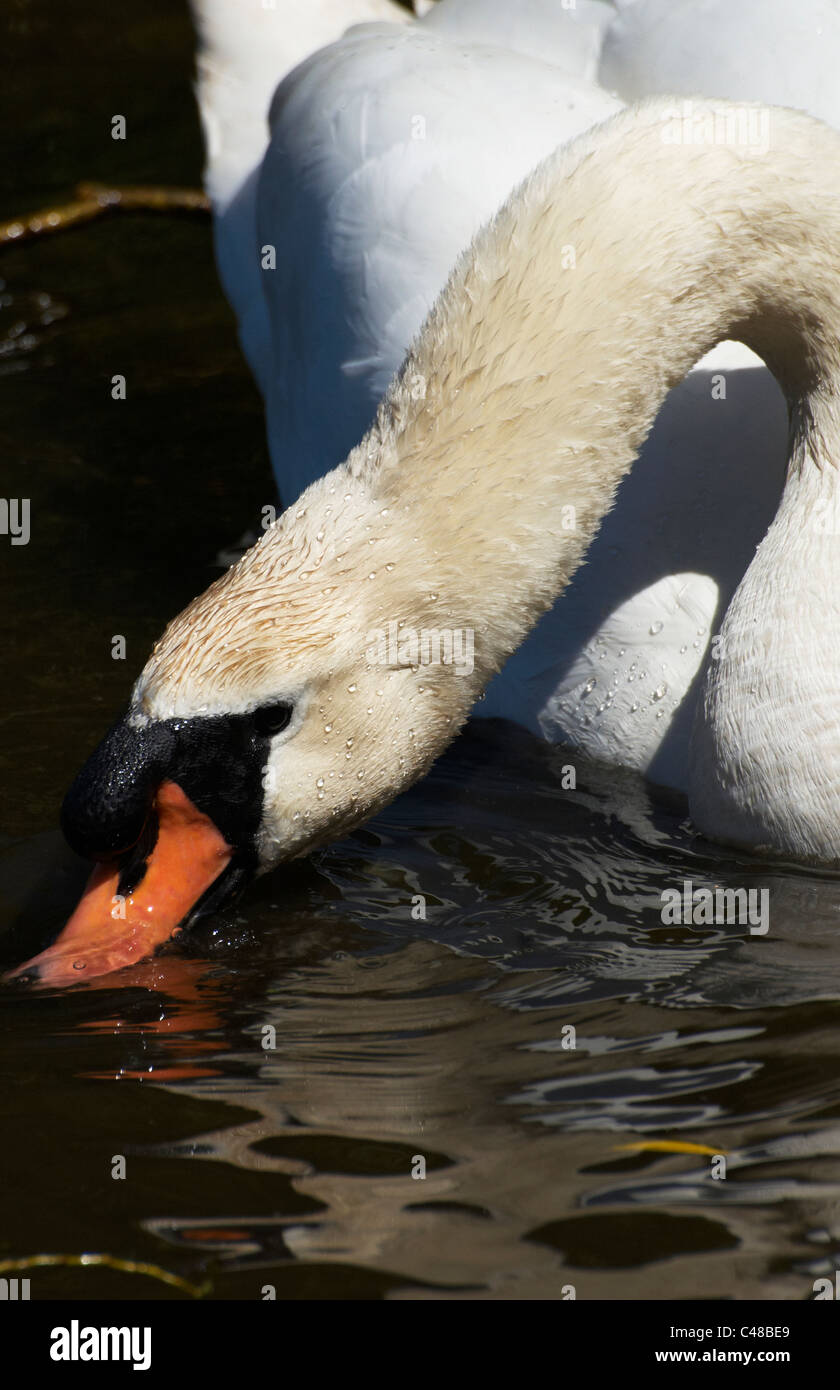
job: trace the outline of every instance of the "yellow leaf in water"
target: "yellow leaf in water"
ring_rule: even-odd
[[[721,1148],[715,1148],[704,1145],[681,1141],[653,1140],[620,1145],[614,1147],[621,1150],[631,1150],[639,1152],[653,1152],[701,1154],[714,1156],[728,1152]]]
[[[178,1289],[196,1298],[204,1297],[213,1288],[209,1280],[200,1285],[195,1285],[175,1274],[149,1262],[134,1261],[99,1253],[78,1254],[45,1254],[0,1260],[0,1274],[25,1271],[47,1267],[102,1267],[129,1274],[140,1275],[154,1279]]]

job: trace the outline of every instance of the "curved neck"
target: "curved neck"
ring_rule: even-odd
[[[380,498],[392,500],[420,536],[432,537],[437,588],[450,593],[449,608],[476,629],[476,666],[484,679],[501,665],[575,572],[622,476],[631,465],[667,393],[701,355],[723,338],[739,338],[761,355],[777,376],[791,407],[796,446],[793,467],[829,457],[840,378],[840,199],[827,176],[840,160],[840,135],[806,116],[778,109],[697,102],[692,129],[674,121],[674,103],[658,100],[618,115],[539,165],[462,257],[387,395],[372,430],[348,459],[347,469]],[[756,113],[755,121],[729,119],[746,111]]]

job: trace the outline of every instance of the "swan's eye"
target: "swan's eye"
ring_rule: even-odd
[[[278,702],[255,710],[253,717],[254,727],[259,736],[270,737],[286,729],[290,723],[293,713],[293,705]]]

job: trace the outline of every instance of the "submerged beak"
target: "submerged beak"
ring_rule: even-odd
[[[158,836],[145,859],[134,858],[134,888],[120,892],[126,871],[125,855],[95,867],[79,905],[52,946],[6,975],[6,979],[34,976],[40,984],[64,985],[94,978],[140,961],[169,938],[208,896],[209,890],[232,865],[234,851],[209,817],[201,812],[174,781],[163,781],[156,791],[153,806]]]
[[[255,730],[251,715],[178,718],[160,721],[129,714],[117,721],[85,763],[65,797],[61,818],[64,835],[73,850],[84,858],[101,861],[93,872],[77,909],[51,946],[4,978],[34,977],[39,983],[62,985],[91,979],[143,960],[182,926],[214,911],[237,892],[259,868],[255,844],[262,808],[262,772],[268,752],[269,739]]]

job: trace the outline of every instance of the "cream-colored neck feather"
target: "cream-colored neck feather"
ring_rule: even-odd
[[[702,354],[722,338],[741,338],[765,359],[787,394],[794,424],[790,479],[768,554],[796,580],[739,589],[730,611],[726,666],[716,665],[697,737],[692,799],[702,826],[719,833],[723,807],[731,813],[724,834],[791,849],[791,787],[770,793],[774,774],[765,726],[748,757],[734,758],[752,718],[743,646],[755,612],[795,622],[800,604],[821,627],[839,543],[821,551],[820,573],[785,548],[817,490],[833,494],[840,376],[840,136],[804,115],[758,107],[766,149],[744,140],[743,108],[697,103],[692,127],[675,125],[673,103],[657,101],[615,117],[537,167],[463,256],[382,405],[375,425],[344,465],[315,485],[244,560],[169,628],[137,691],[147,711],[157,715],[253,702],[280,686],[302,691],[311,683],[352,722],[345,681],[355,662],[354,691],[381,684],[381,674],[365,665],[363,634],[395,620],[421,628],[473,630],[476,668],[468,677],[443,668],[388,674],[395,683],[358,732],[374,775],[363,798],[330,797],[330,824],[308,805],[309,842],[329,837],[380,805],[426,768],[465,717],[479,691],[571,578],[668,391]],[[813,718],[802,689],[785,703],[774,747],[797,751]],[[776,669],[780,690],[797,657],[773,642],[759,669]],[[274,806],[274,858],[300,850],[299,839],[279,829],[289,806]],[[840,834],[816,848],[810,827],[794,852],[840,855]],[[840,713],[840,690],[831,678],[831,717]],[[833,761],[840,780],[840,738],[834,736]],[[824,662],[840,671],[834,643]],[[734,720],[726,689],[739,691]],[[282,764],[289,773],[298,733]],[[756,796],[777,808],[766,815]]]

